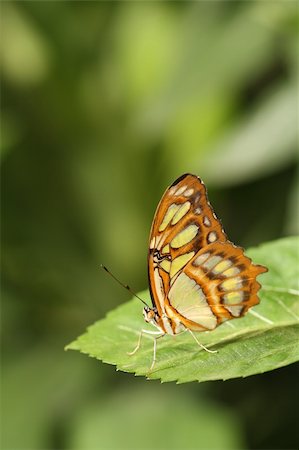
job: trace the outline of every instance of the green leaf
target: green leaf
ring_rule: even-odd
[[[143,335],[141,347],[132,357],[126,353],[135,348],[141,328],[153,329],[150,325],[144,324],[142,314],[142,304],[134,299],[110,312],[106,318],[95,323],[80,337],[65,348],[76,350],[116,366],[120,370],[146,376],[151,379],[160,379],[164,382],[169,381],[186,382],[236,378],[266,372],[292,363],[299,359],[298,337],[299,325],[298,253],[299,238],[291,237],[268,243],[256,248],[249,249],[246,253],[256,262],[269,267],[269,272],[260,277],[263,287],[260,292],[260,304],[250,310],[245,317],[229,321],[210,332],[197,333],[199,342],[219,352],[212,354],[200,348],[189,333],[173,336],[166,336],[157,341],[157,360],[154,368],[150,371],[153,354],[153,338],[148,335]],[[149,303],[149,295],[146,290],[139,295]]]

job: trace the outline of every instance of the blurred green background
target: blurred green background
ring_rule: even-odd
[[[295,395],[298,372],[294,366],[246,379],[185,385],[162,384],[131,376],[74,352],[64,353],[63,347],[107,312],[128,299],[127,293],[98,269],[104,262],[118,277],[137,291],[147,287],[146,259],[148,235],[155,208],[165,188],[184,172],[196,173],[208,186],[210,199],[230,238],[239,245],[246,246],[298,233],[297,123],[298,99],[298,3],[292,2],[26,2],[1,3],[2,164],[2,449],[9,449],[280,449],[297,448],[296,433]]]

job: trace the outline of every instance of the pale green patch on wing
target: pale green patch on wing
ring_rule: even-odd
[[[213,272],[215,274],[219,274],[223,272],[231,267],[233,263],[230,259],[225,259],[227,260],[223,260],[214,267]],[[226,275],[229,276],[231,275]]]
[[[223,275],[226,277],[231,277],[236,275],[240,273],[240,269],[237,267],[232,267],[228,269],[223,272]],[[214,273],[214,270],[213,271]]]
[[[164,217],[159,227],[159,232],[160,232],[164,231],[180,207],[182,205],[178,204],[171,204],[166,212]]]
[[[228,293],[223,296],[224,302],[227,305],[233,305],[242,302],[244,295],[243,291],[233,291]]]
[[[234,278],[230,278],[224,281],[220,284],[221,289],[225,290],[226,291],[231,291],[241,289],[243,285],[242,278],[240,277],[236,277]]]
[[[171,268],[171,261],[164,259],[166,260],[164,260],[160,263],[160,267],[166,271],[168,273],[170,272]]]
[[[173,277],[181,268],[185,266],[190,259],[194,256],[195,252],[193,251],[179,256],[172,261],[171,265],[170,274],[170,278],[174,278]]]
[[[171,243],[170,243],[172,248],[179,248],[190,242],[196,235],[198,232],[198,226],[194,224],[191,224],[185,228],[172,239]]]
[[[203,267],[210,270],[211,269],[224,258],[221,257],[216,255],[213,256],[211,256],[207,261],[202,264]]]
[[[168,296],[170,303],[180,314],[188,319],[193,321],[202,326],[211,330],[215,328],[217,324],[217,319],[213,314],[204,294],[201,288],[194,280],[190,278],[184,273],[183,273],[178,276],[170,290]]]
[[[170,252],[170,248],[169,244],[168,244],[164,246],[162,250],[162,254],[165,254]]]
[[[182,204],[182,205],[175,214],[171,222],[171,225],[175,225],[177,223],[186,215],[189,210],[191,206],[191,203],[188,201]]]

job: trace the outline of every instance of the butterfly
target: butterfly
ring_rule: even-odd
[[[226,321],[243,316],[253,306],[259,303],[257,294],[261,286],[256,280],[257,276],[267,271],[266,267],[254,264],[244,253],[243,249],[229,241],[208,199],[205,185],[199,177],[189,174],[183,174],[165,192],[157,208],[153,221],[150,234],[148,258],[148,276],[152,307],[145,305],[143,312],[145,321],[154,325],[158,331],[142,330],[136,348],[129,354],[133,354],[139,349],[143,332],[158,336],[154,338],[154,351],[151,369],[153,369],[156,359],[156,341],[164,335],[175,335],[188,330],[198,344],[209,352],[215,353],[201,344],[193,332],[211,331]]]

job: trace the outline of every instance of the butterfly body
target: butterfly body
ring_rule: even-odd
[[[184,326],[180,321],[178,317],[174,316],[171,310],[166,306],[164,314],[163,312],[161,317],[156,308],[145,307],[143,311],[144,317],[146,322],[150,323],[156,327],[160,332],[162,334],[167,334],[174,335],[184,331]]]
[[[150,291],[153,307],[144,307],[144,319],[157,327],[161,334],[177,334],[185,330],[194,331],[211,331],[225,321],[243,316],[248,309],[259,302],[257,295],[260,285],[256,280],[256,276],[268,270],[260,265],[254,265],[249,258],[245,256],[242,248],[236,246],[229,241],[209,202],[204,184],[197,176],[186,174],[176,180],[165,192],[156,210],[150,234],[148,262],[148,272]]]

